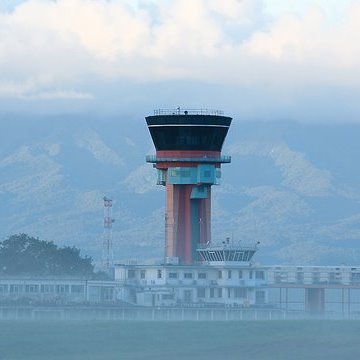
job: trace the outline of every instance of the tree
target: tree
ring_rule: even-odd
[[[94,274],[94,266],[92,263],[92,258],[87,256],[83,257],[80,254],[80,250],[75,247],[71,247],[67,246],[60,248],[52,242],[37,239],[26,234],[11,235],[12,236],[0,243],[0,274],[17,275],[21,274],[36,275],[63,275],[92,277]]]

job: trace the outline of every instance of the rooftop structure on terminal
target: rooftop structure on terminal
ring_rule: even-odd
[[[251,265],[251,261],[257,250],[257,244],[253,245],[235,245],[226,244],[218,246],[199,246],[197,250],[199,259],[203,264],[214,265],[238,265],[247,266]]]

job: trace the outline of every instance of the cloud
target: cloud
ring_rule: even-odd
[[[11,11],[17,6],[23,2],[25,1],[23,0],[2,0],[0,3],[0,12],[9,12]]]
[[[305,76],[305,81],[310,82],[318,81],[335,82],[358,83],[359,79],[360,47],[359,37],[360,25],[360,5],[354,6],[342,23],[330,27],[323,13],[317,9],[311,9],[301,18],[295,15],[287,15],[280,18],[268,32],[261,31],[254,33],[245,45],[249,53],[264,60],[272,61],[283,66],[291,66],[300,70],[308,69],[317,71],[312,72],[313,81],[306,77],[306,71],[299,71],[297,76],[292,76],[299,81]]]
[[[75,90],[89,78],[105,81],[125,81],[146,82],[176,80],[190,80],[221,84],[252,85],[291,89],[311,85],[343,85],[360,86],[360,5],[355,3],[348,10],[341,21],[330,24],[320,8],[309,9],[302,15],[283,13],[276,18],[270,18],[265,13],[263,0],[181,0],[131,3],[124,0],[56,0],[27,0],[20,4],[11,12],[0,13],[0,96],[37,96],[43,99],[66,98],[80,99],[92,97],[85,92]]]
[[[26,93],[30,92],[34,90],[34,84],[28,81],[29,82],[17,82],[19,83],[13,82],[5,81],[1,83],[0,84],[0,96],[4,96],[21,97]]]
[[[24,95],[20,96],[24,99],[35,100],[44,100],[65,99],[87,100],[91,100],[95,98],[94,97],[93,95],[89,93],[68,90],[66,91],[58,91],[42,92],[28,95]]]

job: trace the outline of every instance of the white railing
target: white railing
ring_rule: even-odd
[[[208,157],[202,156],[204,157],[190,157],[186,158],[178,157],[158,157],[155,155],[147,155],[146,158],[146,162],[152,163],[161,162],[192,162],[213,163],[230,163],[231,161],[231,156]]]
[[[182,109],[179,107],[175,109],[158,109],[154,110],[154,114],[155,116],[168,115],[207,115],[220,116],[224,116],[224,112],[220,110],[210,109]]]

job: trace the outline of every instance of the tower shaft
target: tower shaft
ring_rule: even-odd
[[[172,185],[166,184],[166,229],[166,257],[181,257],[185,263],[190,263],[196,256],[196,245],[210,243],[211,239],[211,221],[210,217],[211,211],[211,186],[206,186],[200,187],[196,185]],[[200,191],[201,197],[198,196]]]

